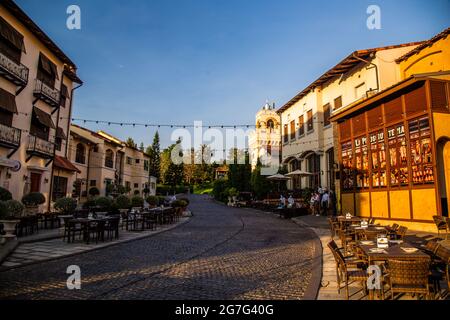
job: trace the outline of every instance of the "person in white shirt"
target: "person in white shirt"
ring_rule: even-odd
[[[322,214],[324,215],[328,215],[329,201],[329,196],[328,192],[326,192],[322,195],[321,204]]]
[[[289,208],[293,208],[295,204],[295,200],[292,196],[291,194],[288,199],[288,206]]]

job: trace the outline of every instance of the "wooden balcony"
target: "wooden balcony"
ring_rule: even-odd
[[[51,106],[55,108],[59,107],[60,103],[60,93],[58,89],[53,88],[46,84],[42,81],[38,79],[36,79],[35,90],[34,88],[34,93],[33,93],[36,98],[41,100],[45,102]]]
[[[28,155],[29,153],[29,158],[33,157],[31,156],[36,156],[47,159],[52,159],[54,156],[54,149],[55,151],[54,143],[40,138],[35,136],[30,135],[27,150]]]
[[[16,128],[1,124],[0,125],[0,146],[13,149],[18,149],[20,145],[21,139],[21,130]]]
[[[25,87],[28,83],[29,69],[25,66],[12,60],[4,54],[0,52],[0,75],[6,79],[21,87]]]

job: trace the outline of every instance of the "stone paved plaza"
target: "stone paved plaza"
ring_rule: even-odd
[[[206,197],[194,196],[190,207],[195,216],[180,226],[153,236],[59,259],[35,264],[0,272],[0,299],[216,299],[224,300],[243,299],[315,299],[320,279],[321,269],[320,262],[322,253],[319,240],[311,230],[298,225],[289,220],[283,220],[274,215],[247,209],[229,208],[216,203]],[[81,290],[68,290],[66,286],[66,268],[77,264],[81,269]]]

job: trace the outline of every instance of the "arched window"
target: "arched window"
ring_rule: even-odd
[[[76,157],[75,162],[81,164],[85,164],[86,161],[85,156],[85,147],[82,143],[78,143],[76,147]]]
[[[108,149],[105,154],[105,166],[109,168],[114,168],[114,152],[110,149]]]
[[[269,119],[271,120],[268,120],[267,124],[267,128],[269,129],[273,129],[275,128],[275,124],[273,120]]]

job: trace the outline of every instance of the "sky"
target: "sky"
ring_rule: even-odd
[[[84,84],[75,94],[73,117],[78,118],[110,121],[167,124],[191,124],[195,121],[203,121],[203,125],[226,124],[255,124],[255,114],[268,100],[280,107],[331,67],[355,50],[429,39],[450,25],[450,0],[378,0],[364,1],[231,0],[16,0],[17,4],[46,32],[75,63]],[[156,128],[139,128],[76,123],[94,130],[104,130],[123,140],[130,136],[138,143],[151,144]],[[73,3],[81,8],[81,30],[68,30],[66,8]],[[369,30],[366,25],[368,5],[377,4],[381,10],[381,30]],[[163,148],[171,143],[171,129],[159,129]]]

